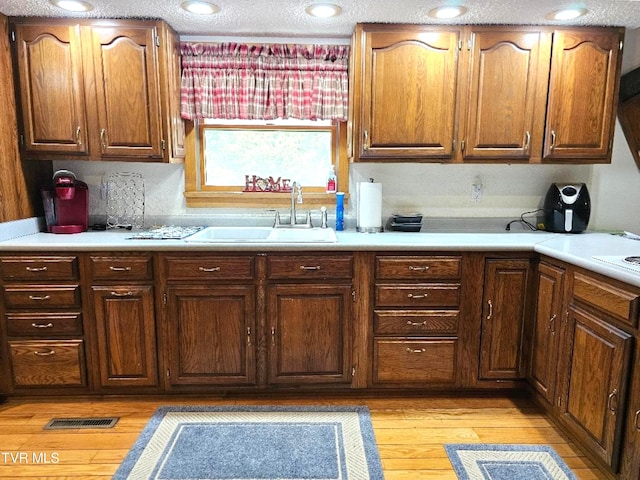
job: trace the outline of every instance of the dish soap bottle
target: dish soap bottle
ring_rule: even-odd
[[[335,231],[344,231],[344,192],[336,192],[336,220]]]
[[[335,172],[334,166],[331,166],[329,173],[327,177],[326,189],[326,193],[336,193],[337,191],[337,178]]]

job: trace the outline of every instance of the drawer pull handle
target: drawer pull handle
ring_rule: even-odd
[[[204,267],[200,266],[198,269],[199,271],[204,272],[217,272],[221,270],[221,267],[217,266],[218,267]]]
[[[408,327],[409,326],[425,326],[427,325],[427,321],[426,320],[422,322],[413,322],[409,320],[407,322]]]
[[[617,411],[617,407],[618,391],[617,389],[614,389],[609,395],[608,397],[607,408],[611,411],[613,415],[615,415]],[[614,401],[615,398],[615,403]]]
[[[548,329],[552,335],[555,335],[555,321],[557,317],[557,315],[555,314],[550,318],[549,323],[549,327]]]
[[[132,291],[122,292],[111,291],[111,295],[117,297],[124,297],[133,296],[134,294]]]
[[[132,270],[132,268],[128,266],[126,267],[119,267],[111,266],[108,268],[112,271],[118,272],[122,272],[124,271],[128,272]]]
[[[48,270],[48,268],[47,266],[37,267],[31,267],[27,266],[26,269],[29,272],[43,272]]]
[[[416,299],[422,299],[428,297],[428,294],[414,294],[410,293],[406,296],[409,298]]]
[[[54,324],[50,322],[46,324],[41,324],[33,323],[31,324],[33,328],[43,329],[44,328],[53,328],[54,326]]]
[[[300,268],[301,270],[308,271],[319,271],[321,268],[322,267],[318,265],[314,266],[309,266],[301,265]]]
[[[426,352],[426,350],[425,348],[415,349],[408,347],[406,349],[407,354],[408,353],[417,353],[417,354]]]
[[[30,299],[36,301],[43,301],[50,300],[51,296],[49,295],[38,296],[34,295],[30,295],[29,298]]]
[[[636,410],[634,421],[635,428],[638,430],[640,430],[640,410],[638,410],[637,412]]]
[[[50,356],[55,354],[55,352],[54,350],[50,350],[47,352],[34,351],[34,355],[39,356]]]
[[[431,267],[427,266],[408,266],[408,268],[410,271],[421,272],[426,272]]]
[[[487,320],[491,320],[491,319],[493,315],[493,305],[492,300],[488,300],[488,302],[489,312],[486,318]]]

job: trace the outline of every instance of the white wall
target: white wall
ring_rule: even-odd
[[[608,165],[458,165],[424,164],[355,164],[351,166],[351,191],[355,192],[355,183],[373,178],[383,184],[383,218],[394,212],[419,212],[435,222],[452,218],[477,219],[494,219],[517,218],[522,213],[539,208],[550,184],[554,182],[584,182],[588,185],[593,204],[589,229],[608,230],[630,230],[640,233],[640,171],[636,166],[620,127],[616,125],[612,163]],[[264,209],[233,211],[217,209],[187,209],[182,194],[184,187],[184,169],[182,165],[174,165],[115,162],[58,161],[53,164],[55,169],[66,168],[73,171],[90,186],[90,210],[93,218],[98,220],[105,215],[106,208],[100,187],[103,174],[114,172],[137,172],[143,175],[146,185],[146,216],[152,222],[169,216],[167,223],[196,223],[204,216],[267,215]],[[623,73],[640,66],[640,30],[629,30],[627,35],[623,60]],[[471,201],[471,190],[474,183],[482,183],[482,200],[476,203]],[[346,214],[353,219],[355,210],[352,204]]]

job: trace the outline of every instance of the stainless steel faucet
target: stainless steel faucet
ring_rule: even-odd
[[[275,217],[274,228],[291,228],[295,227],[304,228],[312,228],[312,225],[310,212],[307,212],[304,223],[298,223],[297,218],[296,203],[303,204],[302,187],[297,181],[294,181],[292,185],[291,194],[291,203],[289,224],[285,224],[281,223],[279,212],[276,212]]]

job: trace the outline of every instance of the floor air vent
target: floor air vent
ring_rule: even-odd
[[[118,421],[120,417],[91,417],[87,418],[55,418],[49,421],[44,427],[45,430],[70,429],[108,428],[113,428]]]

